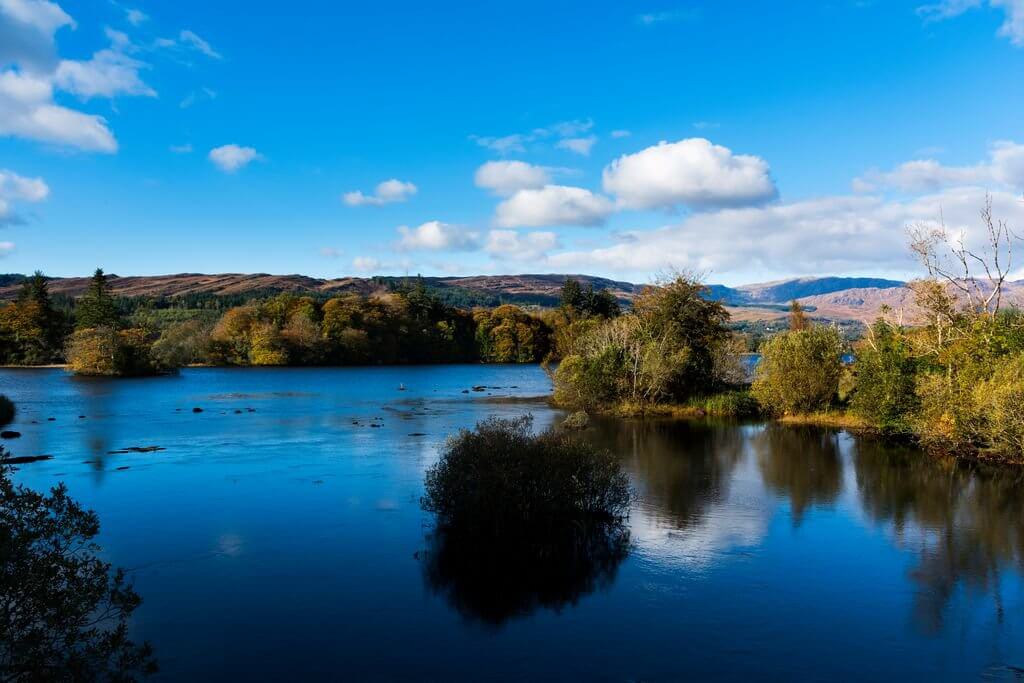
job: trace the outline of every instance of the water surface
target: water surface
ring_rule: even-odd
[[[133,380],[79,380],[56,370],[0,371],[0,390],[18,402],[20,438],[6,444],[15,455],[53,454],[54,459],[20,466],[17,480],[40,489],[65,480],[73,496],[99,513],[106,559],[129,569],[144,603],[134,618],[135,635],[154,643],[164,680],[342,678],[365,680],[567,680],[643,681],[766,679],[770,680],[1019,679],[1024,667],[1024,488],[1015,475],[990,476],[841,432],[751,424],[600,420],[583,436],[613,450],[623,461],[639,495],[630,516],[629,552],[597,554],[572,572],[514,571],[482,576],[469,548],[438,548],[420,504],[423,474],[447,435],[491,415],[532,415],[539,430],[563,417],[537,399],[551,390],[541,369],[521,366],[447,366],[364,369],[195,369],[176,377]],[[110,454],[128,447],[154,445],[166,451]]]

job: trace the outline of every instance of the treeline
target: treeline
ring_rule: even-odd
[[[100,268],[94,275],[88,289],[69,312],[54,304],[48,291],[46,278],[39,272],[25,282],[18,298],[0,309],[0,363],[30,365],[67,362],[75,373],[92,375],[137,375],[161,373],[192,364],[255,366],[294,365],[350,365],[469,362],[534,363],[557,357],[572,329],[584,321],[619,315],[619,306],[611,292],[582,288],[576,280],[566,280],[559,308],[536,313],[511,305],[466,310],[447,303],[420,279],[386,287],[371,296],[351,294],[322,298],[285,293],[255,300],[233,302],[238,304],[220,311],[208,296],[153,307],[112,295],[107,277]]]

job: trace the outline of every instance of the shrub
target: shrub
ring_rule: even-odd
[[[776,413],[810,412],[828,407],[837,392],[842,368],[842,341],[838,331],[835,327],[814,326],[807,329],[783,333],[767,341],[762,348],[762,359],[758,366],[752,388],[753,395],[766,410]]]
[[[973,393],[973,397],[980,414],[983,431],[982,435],[985,446],[1001,457],[1016,460],[1024,460],[1024,354],[1006,358],[996,365],[990,379],[977,385]]]
[[[148,675],[158,670],[150,645],[131,642],[128,636],[128,619],[142,600],[127,582],[123,570],[114,571],[100,556],[101,549],[92,541],[99,532],[99,519],[68,496],[63,482],[44,495],[12,483],[5,468],[0,466],[0,597],[4,618],[0,626],[0,660],[3,680],[50,681],[134,680],[136,675]],[[0,447],[0,460],[7,453]]]
[[[851,410],[882,431],[902,433],[912,430],[912,421],[920,405],[916,391],[916,377],[919,363],[913,355],[913,350],[903,331],[881,320],[872,326],[870,335],[857,351],[854,388],[851,400]]]
[[[565,418],[559,426],[561,429],[574,430],[581,430],[586,429],[589,425],[590,419],[588,415],[585,411],[577,411]]]
[[[733,390],[691,400],[688,405],[702,410],[708,415],[720,417],[734,417],[741,418],[758,416],[761,412],[761,406],[749,391],[739,390]]]
[[[449,440],[437,463],[427,470],[423,508],[436,514],[439,527],[469,536],[496,537],[504,535],[546,535],[566,532],[571,535],[617,523],[626,515],[631,496],[627,478],[619,462],[608,452],[552,432],[536,436],[531,433],[532,417],[513,420],[489,419],[478,424],[474,431],[464,430]]]

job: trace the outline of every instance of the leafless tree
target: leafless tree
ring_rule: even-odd
[[[998,312],[1002,304],[1004,286],[1013,266],[1013,247],[1020,238],[1005,221],[993,217],[991,196],[987,196],[980,215],[985,228],[985,242],[978,252],[966,246],[963,232],[956,236],[950,235],[942,219],[938,227],[916,225],[909,228],[910,246],[928,272],[930,278],[943,284],[961,298],[966,300],[967,308],[973,313],[991,316]],[[934,297],[937,293],[929,290],[928,294]]]

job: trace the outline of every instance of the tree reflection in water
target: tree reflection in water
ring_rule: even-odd
[[[558,537],[496,538],[491,542],[476,536],[462,536],[440,529],[431,534],[423,560],[423,574],[428,587],[447,601],[464,618],[493,627],[500,627],[510,619],[528,616],[540,608],[556,611],[575,605],[584,597],[613,583],[619,566],[629,553],[629,533],[624,524],[616,523],[581,533],[566,533]]]
[[[110,565],[97,558],[99,547],[91,541],[99,533],[99,521],[95,513],[85,510],[69,497],[63,483],[44,495],[11,483],[8,469],[0,464],[0,681],[40,680],[128,680],[157,671],[149,644],[136,645],[128,637],[127,620],[141,601],[120,570],[112,574]],[[0,460],[7,454],[0,448]]]
[[[1002,621],[1001,572],[1008,567],[1024,573],[1024,473],[1005,468],[989,471],[961,463],[924,458],[919,451],[886,448],[880,444],[861,441],[854,462],[862,506],[875,522],[892,524],[897,543],[918,553],[918,564],[910,573],[910,578],[918,587],[915,596],[913,621],[923,632],[936,633],[942,630],[946,611],[959,586],[976,595],[991,595],[997,619]]]
[[[619,455],[634,479],[643,500],[653,512],[658,513],[674,526],[683,529],[697,524],[703,519],[711,505],[726,500],[734,468],[742,460],[746,435],[735,423],[705,423],[665,420],[595,420],[593,429],[586,434],[587,438]]]
[[[807,510],[813,506],[833,504],[841,492],[843,483],[843,467],[838,448],[837,433],[829,430],[770,424],[752,439],[763,482],[768,490],[788,497],[793,527],[799,527]]]

